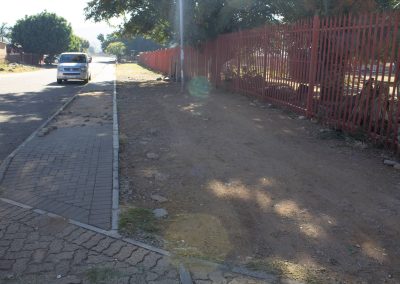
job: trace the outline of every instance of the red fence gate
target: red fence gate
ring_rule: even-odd
[[[222,35],[198,48],[185,47],[185,75],[189,78],[204,76],[217,87],[244,93],[288,107],[301,114],[316,118],[336,128],[351,132],[365,133],[376,143],[381,143],[395,150],[399,150],[400,132],[400,105],[399,101],[400,47],[399,13],[352,15],[307,19],[292,24],[280,25],[270,25],[245,31]],[[179,64],[179,48],[171,48],[140,54],[139,61],[144,65],[171,76],[178,74]]]

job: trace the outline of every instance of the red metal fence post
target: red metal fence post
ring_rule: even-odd
[[[307,103],[307,109],[306,111],[307,117],[311,117],[313,114],[313,101],[316,76],[318,61],[318,48],[319,38],[320,20],[319,16],[314,16],[313,22],[312,35],[311,55],[310,62],[309,79],[309,83]]]

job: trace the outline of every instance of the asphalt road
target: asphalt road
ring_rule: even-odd
[[[101,85],[114,80],[115,76],[112,68],[106,68],[107,64],[112,64],[112,58],[102,57],[93,58],[92,69],[92,81],[85,85],[79,81],[71,82],[61,85],[56,84],[56,69],[54,68],[25,73],[11,74],[0,75],[0,162],[5,158],[61,106],[70,98],[81,91],[89,91],[101,88]]]

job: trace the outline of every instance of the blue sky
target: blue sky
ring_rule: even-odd
[[[75,34],[90,41],[93,46],[99,48],[100,44],[96,38],[99,33],[107,34],[115,29],[104,22],[100,23],[95,23],[91,21],[85,21],[84,13],[84,9],[88,0],[13,0],[0,0],[0,23],[5,22],[9,25],[13,25],[18,19],[22,18],[26,15],[30,15],[39,13],[45,10],[49,12],[53,12],[64,18],[71,23]]]

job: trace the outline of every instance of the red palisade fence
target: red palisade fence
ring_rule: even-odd
[[[399,152],[400,130],[399,76],[400,72],[400,47],[399,12],[378,14],[346,15],[334,17],[306,19],[293,24],[272,25],[224,35],[197,48],[185,47],[185,76],[189,79],[200,76],[206,78],[216,87],[246,94],[287,107],[300,114],[315,118],[338,129],[368,136],[376,143],[379,143]],[[179,74],[179,47],[140,54],[139,62],[145,66],[173,77]]]

